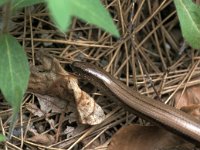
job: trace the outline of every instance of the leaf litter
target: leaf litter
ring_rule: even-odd
[[[28,92],[24,98],[19,119],[16,125],[16,132],[11,141],[4,143],[0,143],[0,149],[21,149],[46,149],[50,150],[65,149],[107,149],[111,139],[118,130],[129,124],[138,124],[144,126],[149,126],[148,122],[132,114],[128,113],[119,107],[110,99],[98,92],[95,87],[89,85],[80,87],[96,98],[94,99],[102,106],[106,116],[104,121],[97,125],[80,124],[77,107],[75,102],[74,91],[69,89],[67,81],[62,79],[69,76],[63,70],[65,64],[69,64],[75,60],[86,61],[101,67],[132,88],[134,85],[139,92],[155,99],[159,98],[164,102],[170,97],[173,97],[175,93],[181,89],[198,86],[200,69],[198,64],[192,72],[192,68],[199,62],[199,50],[193,49],[184,42],[180,29],[178,20],[173,1],[164,0],[146,1],[112,1],[104,0],[102,1],[110,12],[121,33],[122,38],[118,40],[107,34],[101,30],[74,17],[69,33],[61,33],[54,27],[49,19],[48,14],[42,5],[36,5],[32,7],[30,11],[23,10],[13,16],[11,34],[16,37],[19,42],[23,43],[29,60],[31,63],[31,75],[34,80],[30,80]],[[54,106],[58,106],[58,104],[54,104],[48,113],[41,111],[39,100],[35,94],[56,98],[67,107],[59,112],[52,112]],[[0,117],[2,121],[0,124],[2,133],[6,135],[8,128],[9,118],[11,114],[11,109],[0,94]],[[45,143],[33,142],[26,139],[39,135],[45,135],[45,134],[53,136],[56,141],[45,147]],[[195,104],[188,107],[184,105],[181,109],[198,117],[198,106]],[[44,64],[39,51],[47,52],[46,58],[53,61],[55,57],[59,61],[58,65],[52,63],[46,63],[46,67],[41,65]],[[132,22],[134,28],[130,29],[130,22]],[[171,98],[168,103],[173,104],[173,99]],[[184,150],[185,147],[178,148]],[[179,149],[176,147],[172,149]]]

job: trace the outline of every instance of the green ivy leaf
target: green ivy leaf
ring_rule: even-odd
[[[200,12],[200,7],[192,2],[192,0],[174,0],[175,5],[177,10],[177,12],[179,19],[183,36],[188,43],[189,44],[194,48],[200,48]]]
[[[40,3],[42,3],[46,0],[13,0],[12,9],[17,9],[25,7],[34,5]]]
[[[119,33],[115,25],[114,24],[110,15],[106,10],[99,0],[51,0],[46,0],[49,9],[53,19],[60,30],[64,32],[67,30],[70,24],[71,20],[72,17],[75,16],[81,19],[86,21],[91,24],[93,24],[101,28],[117,37],[119,37]]]
[[[13,125],[15,120],[16,120],[20,107],[21,101],[22,103],[23,96],[27,88],[29,79],[29,74],[30,74],[28,61],[24,50],[23,49],[16,39],[12,36],[7,34],[4,34],[0,35],[0,52],[1,56],[0,61],[0,88],[5,99],[9,102],[13,109],[13,116],[11,126]]]
[[[0,134],[0,142],[7,140],[6,139],[4,135]]]

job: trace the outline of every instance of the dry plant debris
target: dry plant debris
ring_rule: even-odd
[[[174,99],[175,106],[176,108],[181,109],[184,107],[188,107],[189,109],[189,107],[195,105],[193,106],[198,106],[199,103],[200,105],[200,86],[193,86],[191,87],[184,89],[186,90],[181,90],[176,93],[174,97],[175,101]]]
[[[28,109],[32,112],[41,114],[42,111],[45,115],[51,112],[55,112],[59,113],[67,111],[67,101],[71,100],[66,98],[70,97],[69,96],[75,99],[76,104],[79,117],[81,123],[86,124],[93,125],[101,123],[105,118],[105,114],[99,105],[95,102],[93,98],[79,88],[77,78],[65,71],[60,65],[57,59],[53,58],[47,54],[40,52],[37,57],[43,65],[38,67],[39,69],[33,66],[32,67],[30,80],[28,90],[36,94],[35,95],[38,99],[40,107],[40,111],[34,105],[34,109]],[[37,111],[33,111],[36,109]]]
[[[64,65],[69,64],[75,60],[90,62],[103,68],[117,78],[129,86],[136,88],[139,92],[155,99],[161,100],[165,103],[172,105],[174,103],[172,99],[180,89],[185,89],[183,95],[186,91],[187,87],[194,87],[199,85],[200,63],[199,50],[193,49],[185,44],[181,34],[177,16],[172,0],[156,0],[152,1],[146,0],[125,1],[121,0],[101,0],[107,9],[108,9],[117,25],[121,35],[121,39],[116,39],[96,27],[83,22],[78,19],[74,18],[68,33],[60,33],[54,26],[48,16],[46,9],[43,5],[36,5],[17,12],[12,19],[12,29],[11,34],[15,36],[22,44],[32,65],[31,66],[32,75],[30,82],[28,91],[36,93],[36,95],[26,93],[21,109],[19,120],[16,126],[12,140],[5,143],[0,143],[0,149],[45,149],[49,150],[66,149],[107,149],[109,142],[115,132],[125,125],[132,124],[148,125],[149,123],[121,109],[110,99],[98,92],[95,87],[87,86],[83,86],[80,88],[91,94],[103,109],[106,115],[105,119],[102,123],[93,126],[83,125],[77,120],[76,105],[73,103],[75,99],[73,95],[74,91],[67,86],[69,80],[63,80],[64,77],[73,78],[72,76],[68,76],[63,68],[56,64]],[[9,120],[11,113],[11,109],[0,95],[0,129],[3,134],[7,134]],[[32,142],[28,139],[38,135],[51,135],[56,140],[49,144],[50,138],[46,143]],[[45,64],[39,55],[39,51],[47,52],[51,56],[51,60],[58,60],[56,62],[40,68],[38,64]],[[49,108],[48,111],[44,111],[41,101],[45,101],[50,99],[48,104]],[[62,107],[56,103],[58,99],[63,104]],[[194,114],[198,114],[198,109],[195,105],[196,110]],[[176,106],[182,107],[181,103]],[[188,107],[186,112],[191,111]],[[76,82],[74,78],[73,85]],[[198,93],[193,94],[198,96]],[[83,115],[84,121],[86,120]]]
[[[27,139],[29,141],[31,141],[35,143],[44,144],[42,145],[47,145],[47,146],[55,143],[55,139],[52,135],[46,134],[39,134],[37,135],[36,135],[32,137]]]

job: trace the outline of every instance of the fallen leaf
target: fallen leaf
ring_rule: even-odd
[[[51,112],[62,113],[60,112],[65,112],[65,111],[67,108],[67,101],[62,100],[56,97],[53,97],[46,95],[35,94],[35,95],[38,99],[40,106],[41,110],[46,113],[49,113],[51,110]]]
[[[51,111],[59,113],[63,112],[70,111],[69,104],[70,103],[75,101],[77,110],[73,110],[73,112],[78,112],[79,119],[81,123],[86,124],[93,125],[101,123],[104,120],[105,116],[104,112],[100,106],[95,102],[93,98],[79,88],[77,78],[65,71],[60,64],[58,60],[45,53],[41,50],[37,55],[37,59],[42,65],[37,67],[33,66],[31,68],[31,74],[28,89],[29,92],[35,93],[38,98],[39,104],[40,102],[41,111],[47,113]]]
[[[51,145],[55,143],[55,139],[52,135],[48,134],[40,134],[36,135],[32,137],[27,139],[28,140],[35,143],[39,144],[46,145],[46,146]]]
[[[64,131],[63,133],[67,134],[67,138],[72,137],[79,134],[84,131],[87,127],[88,126],[81,124],[77,124],[79,125],[75,128],[68,126],[67,127]]]
[[[70,80],[70,84],[69,82],[70,87],[68,87],[73,89],[76,102],[77,106],[77,110],[79,113],[81,123],[86,124],[94,125],[97,124],[101,123],[105,118],[105,115],[101,107],[96,103],[92,97],[91,97],[85,92],[80,89],[76,81],[74,80]]]
[[[53,103],[55,99],[51,97],[47,96],[40,96],[42,97],[47,101],[46,103],[41,100],[37,99],[39,100],[41,109],[39,108],[34,104],[30,103],[26,104],[26,106],[27,110],[28,110],[35,116],[36,116],[40,117],[45,116],[45,120],[49,123],[51,129],[55,129],[55,123],[53,119],[49,119],[47,114],[51,111],[54,112],[60,112],[64,111],[57,106],[59,105],[60,107],[66,107],[66,103],[62,104],[64,103],[56,103],[59,104],[55,106],[54,104],[53,106]],[[36,95],[39,97],[37,93]]]
[[[68,121],[70,124],[77,121],[77,116],[78,116],[77,112],[73,112],[71,113],[65,117],[65,120],[69,120]]]
[[[200,104],[196,104],[192,105],[186,106],[181,107],[181,109],[179,109],[191,115],[197,119],[200,120]]]
[[[41,117],[44,116],[44,112],[41,111],[36,105],[31,103],[27,103],[26,106],[27,110],[28,110],[35,116]]]
[[[195,104],[200,104],[200,86],[198,85],[199,86],[194,86],[186,88],[183,94],[182,93],[183,90],[180,90],[175,94],[174,99],[174,103],[175,107],[179,109],[184,106],[187,106]]]
[[[73,132],[75,128],[70,126],[67,126],[67,127],[64,131],[63,133],[66,134]]]

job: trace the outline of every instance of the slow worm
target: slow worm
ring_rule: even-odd
[[[82,62],[74,62],[72,65],[72,69],[75,74],[82,78],[87,80],[96,86],[101,90],[108,96],[115,99],[119,102],[124,106],[126,110],[139,116],[149,121],[174,133],[179,135],[183,138],[195,144],[200,145],[200,122],[194,118],[187,114],[173,107],[166,105],[161,102],[154,100],[148,97],[143,95],[136,91],[128,87],[120,81],[116,79],[102,69],[90,64]]]

